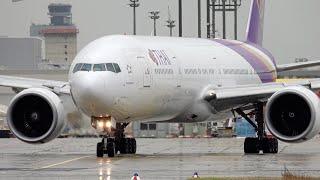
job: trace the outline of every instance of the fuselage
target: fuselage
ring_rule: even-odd
[[[77,107],[87,115],[96,117],[111,116],[118,122],[128,122],[137,120],[156,121],[189,122],[211,120],[220,117],[219,112],[213,114],[201,99],[204,91],[210,87],[216,88],[230,86],[265,83],[275,81],[277,76],[275,62],[271,54],[264,49],[256,45],[237,41],[214,39],[216,40],[186,38],[152,37],[116,35],[103,37],[94,41],[81,50],[73,62],[69,75],[72,96]]]

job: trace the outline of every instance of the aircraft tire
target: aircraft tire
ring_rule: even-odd
[[[114,157],[115,155],[115,143],[113,142],[108,142],[107,145],[107,153],[108,157]]]
[[[103,149],[103,144],[104,143],[101,142],[97,143],[97,147],[96,152],[97,157],[103,157],[104,152]]]
[[[263,152],[266,153],[274,154],[278,153],[278,140],[275,138],[265,138],[263,142]]]
[[[258,138],[254,138],[248,137],[250,138],[246,138],[244,144],[244,153],[247,154],[255,154],[259,153],[258,142]]]
[[[136,139],[134,138],[132,138],[132,154],[136,154],[136,150],[137,148],[136,143]]]

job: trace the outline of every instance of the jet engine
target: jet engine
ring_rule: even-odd
[[[303,142],[312,138],[320,132],[320,102],[319,98],[315,93],[308,89],[299,85],[294,87],[288,87],[273,94],[267,103],[266,110],[266,124],[269,130],[274,136],[283,141],[288,142]]]
[[[7,117],[8,125],[13,134],[19,139],[25,142],[34,144],[35,143],[44,143],[49,141],[59,136],[65,125],[64,114],[64,110],[62,102],[58,96],[50,90],[43,88],[31,88],[22,91],[13,98],[8,108]]]

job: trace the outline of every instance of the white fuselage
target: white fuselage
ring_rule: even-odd
[[[119,122],[128,122],[137,120],[154,121],[189,122],[211,120],[220,117],[219,112],[212,112],[202,100],[203,92],[210,87],[218,88],[220,87],[262,83],[275,81],[276,72],[273,58],[269,53],[259,47],[241,42],[235,41],[164,37],[148,37],[116,35],[114,36],[107,36],[94,41],[84,48],[76,57],[71,67],[69,78],[72,96],[76,105],[88,116],[100,117],[109,115]],[[77,64],[102,64],[104,63],[115,63],[119,65],[121,72],[101,71],[88,70],[74,72],[73,70]]]

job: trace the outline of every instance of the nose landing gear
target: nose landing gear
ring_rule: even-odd
[[[114,157],[116,153],[115,150],[115,146],[114,139],[112,138],[106,138],[107,140],[105,143],[105,138],[103,138],[101,142],[97,143],[97,149],[96,153],[97,157],[103,157],[104,154],[107,154],[109,158],[110,157]]]
[[[114,131],[107,133],[108,134],[104,137],[103,137],[101,142],[97,143],[97,148],[96,153],[97,157],[103,157],[104,154],[107,154],[109,158],[110,157],[114,157],[118,152],[121,154],[135,154],[136,152],[136,142],[135,138],[126,138],[124,132],[124,130],[128,124],[129,123],[116,123],[116,128],[112,130]]]

